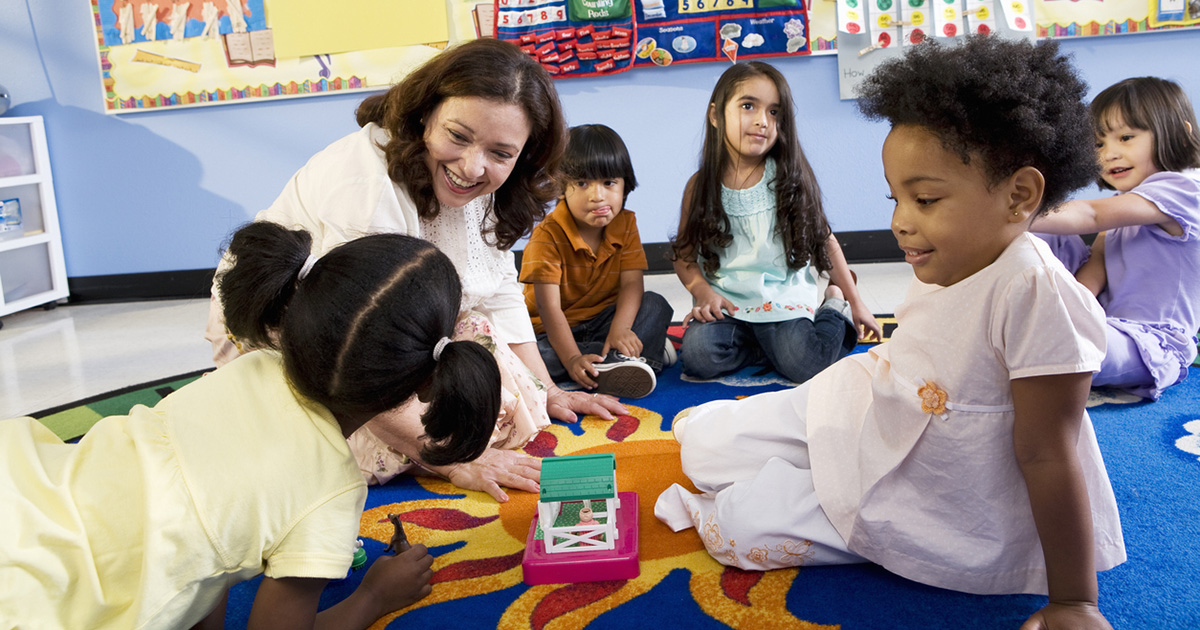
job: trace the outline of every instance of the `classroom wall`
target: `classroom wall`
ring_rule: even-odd
[[[89,2],[0,1],[0,83],[13,95],[9,116],[40,115],[45,117],[68,272],[70,278],[212,268],[228,233],[271,202],[294,171],[323,146],[354,130],[353,110],[364,93],[117,115],[104,113]],[[637,212],[644,242],[665,242],[675,231],[682,187],[696,166],[706,101],[725,64],[713,63],[636,70],[608,78],[559,80],[557,84],[570,124],[600,122],[617,129],[629,146],[640,184],[628,205]],[[772,60],[790,81],[801,115],[800,138],[821,183],[831,224],[837,232],[887,230],[890,211],[879,155],[887,126],[860,119],[853,101],[839,101],[835,56]],[[1123,77],[1153,74],[1181,81],[1194,103],[1200,104],[1200,30],[1064,40],[1062,50],[1072,53],[1093,94]]]

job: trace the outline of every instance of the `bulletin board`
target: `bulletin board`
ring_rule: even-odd
[[[833,53],[835,49],[834,3],[827,0],[496,0],[496,37],[518,44],[557,77],[598,76],[622,72],[637,67],[654,68],[689,63]]]
[[[1088,36],[1098,36],[1148,32],[1157,30],[1200,27],[1200,3],[1193,0],[1038,0],[1037,36],[1058,38]]]
[[[451,43],[493,33],[493,3],[466,0],[171,0],[91,0],[106,113],[125,113],[387,88]]]

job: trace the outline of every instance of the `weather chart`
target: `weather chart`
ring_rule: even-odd
[[[555,76],[593,76],[610,74],[636,67],[667,66],[671,64],[810,54],[809,11],[803,0],[496,0],[496,33],[499,38],[515,42],[544,65]]]

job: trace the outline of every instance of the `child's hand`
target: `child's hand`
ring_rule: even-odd
[[[601,355],[606,357],[610,349],[615,349],[620,353],[628,357],[633,358],[641,356],[643,348],[643,344],[639,338],[632,330],[627,328],[621,330],[611,329],[605,341]]]
[[[1035,613],[1021,626],[1020,630],[1063,630],[1086,629],[1112,630],[1112,627],[1099,610],[1096,604],[1084,602],[1074,603],[1056,603],[1052,602]]]
[[[367,572],[359,589],[370,595],[378,605],[382,616],[410,605],[429,595],[432,589],[430,582],[433,573],[431,569],[433,559],[424,545],[416,544],[397,556],[383,555],[376,559]]]
[[[701,322],[709,322],[717,320],[724,319],[725,314],[721,311],[728,313],[732,313],[737,309],[731,302],[714,291],[710,291],[710,297],[704,300],[697,300],[695,305],[684,319],[683,323],[685,327],[692,319]]]
[[[872,313],[861,303],[852,305],[851,309],[855,327],[859,332],[859,340],[868,340],[873,339],[879,341],[883,339],[883,333],[882,328]]]
[[[569,360],[565,366],[568,374],[571,379],[585,388],[590,389],[594,389],[597,385],[594,379],[598,374],[598,371],[594,368],[593,363],[603,362],[603,357],[593,354],[582,354],[576,356]]]

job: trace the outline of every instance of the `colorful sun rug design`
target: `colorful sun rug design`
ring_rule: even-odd
[[[522,583],[521,565],[525,538],[535,511],[536,495],[510,491],[511,501],[500,505],[484,493],[464,491],[433,477],[403,477],[369,491],[359,533],[370,561],[383,554],[392,531],[384,516],[398,512],[410,540],[426,545],[435,557],[433,593],[423,601],[378,621],[372,628],[548,630],[711,629],[837,628],[856,629],[1015,629],[1047,600],[1033,595],[979,596],[928,587],[900,578],[870,564],[749,572],[723,567],[706,554],[694,530],[672,533],[652,515],[657,494],[674,482],[689,485],[679,466],[678,447],[670,435],[670,422],[681,410],[710,400],[738,397],[786,388],[756,367],[724,382],[684,382],[677,365],[665,371],[654,394],[628,405],[630,413],[610,423],[590,416],[575,424],[554,423],[524,450],[538,457],[605,452],[616,455],[618,490],[638,492],[640,576],[629,580],[532,586]],[[1200,528],[1200,368],[1192,368],[1186,381],[1167,390],[1158,402],[1137,401],[1111,391],[1095,390],[1088,407],[1119,505],[1129,560],[1099,576],[1101,608],[1115,628],[1191,629],[1200,627]],[[253,580],[232,589],[225,627],[245,628],[259,580]],[[331,583],[322,597],[322,609],[346,597],[360,582],[365,570]],[[154,399],[180,383],[182,376],[153,384]],[[88,413],[124,413],[94,400]]]

